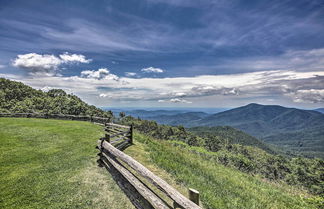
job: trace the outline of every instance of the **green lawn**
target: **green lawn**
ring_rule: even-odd
[[[71,121],[36,119],[10,118],[0,118],[0,208],[40,209],[49,208],[113,208],[117,209],[126,208],[134,208],[128,199],[105,169],[97,167],[96,161],[97,159],[95,146],[97,141],[103,134],[102,127],[87,122]]]
[[[118,209],[135,208],[106,170],[97,166],[97,152],[94,148],[98,139],[103,135],[102,127],[86,122],[39,119],[8,118],[0,118],[0,208],[101,208]],[[269,183],[260,179],[223,166],[205,159],[186,148],[177,147],[168,142],[156,140],[136,132],[134,144],[124,151],[133,157],[185,195],[188,187],[192,187],[200,191],[202,203],[205,208],[281,208],[315,208],[310,202],[311,196],[295,188]]]

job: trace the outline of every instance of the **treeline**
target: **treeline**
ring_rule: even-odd
[[[7,113],[33,113],[56,114],[83,115],[95,116],[102,117],[112,117],[112,112],[108,111],[104,111],[92,105],[89,105],[81,100],[80,98],[72,94],[68,94],[64,91],[60,89],[53,89],[46,92],[39,90],[34,89],[20,82],[17,82],[2,78],[0,78],[0,112]]]
[[[249,174],[253,175],[257,175],[272,181],[284,182],[290,185],[301,186],[314,194],[324,196],[324,161],[320,159],[310,159],[302,157],[296,157],[290,158],[285,156],[273,154],[266,149],[264,150],[254,146],[248,146],[237,144],[237,140],[228,140],[219,136],[230,136],[233,134],[236,138],[245,137],[245,133],[239,134],[236,129],[230,128],[219,128],[220,133],[214,138],[212,134],[208,135],[200,136],[188,131],[184,127],[180,126],[174,127],[166,125],[160,125],[153,121],[137,119],[130,116],[121,118],[120,122],[127,125],[134,124],[135,129],[144,134],[149,135],[155,138],[163,140],[168,140],[175,146],[191,146],[190,149],[197,154],[206,157],[207,160],[212,160],[227,166],[232,167]]]

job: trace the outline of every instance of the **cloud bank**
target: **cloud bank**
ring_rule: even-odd
[[[211,105],[215,105],[215,102],[230,101],[247,101],[251,102],[258,98],[262,101],[267,97],[273,99],[278,97],[283,98],[294,103],[313,103],[322,104],[324,101],[324,71],[302,72],[289,70],[285,71],[266,71],[245,73],[224,75],[210,75],[187,77],[161,78],[139,78],[119,77],[113,74],[112,75],[108,69],[103,68],[96,70],[82,71],[80,76],[60,77],[61,76],[27,77],[12,76],[13,79],[22,81],[27,84],[40,89],[48,86],[65,89],[69,89],[77,95],[80,95],[87,100],[96,105],[105,106],[109,104],[117,104],[121,102],[131,102],[133,103],[146,101],[156,105],[166,103],[194,105],[204,102],[211,102]],[[10,78],[7,74],[2,76]]]

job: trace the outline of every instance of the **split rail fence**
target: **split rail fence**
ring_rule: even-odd
[[[87,121],[97,123],[102,125],[110,121],[110,118],[97,117],[91,116],[85,116],[73,115],[55,114],[50,114],[32,113],[0,113],[0,117],[11,117],[30,118],[35,118],[54,119],[70,120]]]
[[[104,137],[99,140],[97,147],[100,151],[99,155],[101,162],[108,166],[109,163],[124,176],[131,185],[155,208],[168,209],[172,208],[195,209],[202,209],[199,206],[199,192],[193,189],[189,189],[189,199],[187,198],[162,179],[153,173],[141,164],[115,147],[119,143],[125,143],[123,142],[133,143],[133,126],[127,126],[110,123],[105,123],[105,129],[106,133]],[[127,168],[123,164],[125,164],[138,174],[146,179],[157,188],[173,200],[173,207],[171,207],[160,197],[156,194],[145,184],[140,180]]]

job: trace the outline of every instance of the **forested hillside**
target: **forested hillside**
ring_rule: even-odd
[[[270,147],[270,145],[266,144],[260,140],[252,136],[247,134],[244,132],[229,126],[219,126],[215,127],[195,127],[188,129],[190,131],[204,138],[210,139],[208,141],[212,142],[209,146],[209,150],[213,150],[211,151],[217,150],[218,145],[216,144],[237,144],[249,146],[257,147],[264,150],[269,153],[274,154],[278,154],[278,150],[275,148]]]
[[[67,94],[67,93],[60,89],[53,89],[46,92],[39,90],[34,89],[20,82],[17,82],[2,78],[0,78],[0,112],[27,113],[36,113],[59,114],[84,115],[90,115],[104,117],[112,117],[111,113],[102,110],[92,105],[89,105],[76,96],[71,94]]]
[[[301,153],[309,157],[324,157],[324,137],[323,133],[324,127],[324,114],[311,110],[303,110],[294,108],[290,108],[274,105],[269,105],[249,104],[249,105],[237,108],[212,115],[197,121],[193,124],[187,124],[191,126],[232,126],[267,142],[268,143],[273,144],[297,154]]]
[[[271,181],[284,182],[287,184],[300,186],[315,194],[324,195],[324,185],[322,184],[324,176],[324,161],[320,159],[309,159],[302,157],[289,157],[273,154],[273,150],[268,148],[264,149],[252,145],[253,143],[257,145],[254,140],[232,128],[227,128],[221,127],[217,129],[221,130],[215,136],[199,136],[188,131],[183,126],[174,127],[166,125],[159,125],[154,121],[142,120],[127,116],[118,121],[125,124],[134,124],[135,129],[142,133],[158,139],[172,141],[175,146],[184,147],[191,146],[191,151],[197,154],[202,155],[226,166],[231,167],[252,175],[259,175]],[[238,143],[251,143],[252,146],[245,146]],[[232,133],[237,136],[228,138]],[[235,139],[237,137],[240,139]]]

